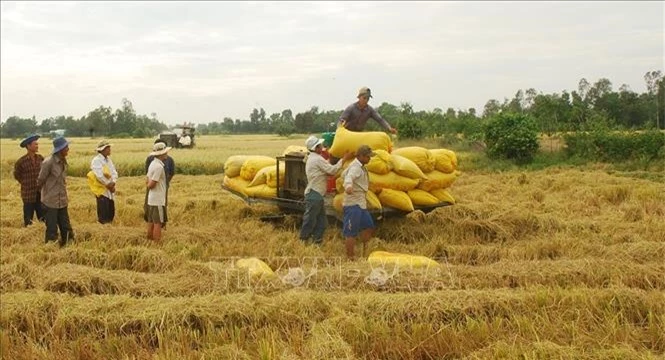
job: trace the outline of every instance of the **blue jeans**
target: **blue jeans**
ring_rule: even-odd
[[[300,239],[304,241],[308,240],[312,236],[315,244],[321,244],[324,232],[327,225],[327,219],[324,206],[324,201],[323,196],[314,190],[310,190],[305,196],[305,210],[302,227],[300,233]]]

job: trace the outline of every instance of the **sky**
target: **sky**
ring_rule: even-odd
[[[357,90],[365,85],[373,91],[370,105],[411,103],[415,110],[476,108],[479,114],[488,100],[510,98],[520,89],[534,88],[542,94],[575,90],[580,79],[585,78],[591,83],[606,77],[617,90],[623,83],[639,94],[646,91],[644,73],[664,69],[664,2],[575,2],[373,2],[28,2],[1,1],[1,41],[0,45],[1,121],[11,116],[45,118],[63,115],[79,118],[100,106],[121,109],[123,97],[131,101],[137,114],[156,114],[158,119],[170,125],[183,122],[208,123],[228,117],[247,120],[253,108],[263,108],[268,115],[290,108],[295,115],[317,105],[320,110],[341,110],[356,100]]]

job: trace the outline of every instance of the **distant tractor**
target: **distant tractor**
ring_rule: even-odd
[[[167,146],[174,148],[193,148],[195,145],[195,128],[190,126],[184,126],[178,125],[171,131],[161,133],[159,137],[165,142]]]

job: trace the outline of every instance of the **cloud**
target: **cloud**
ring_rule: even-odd
[[[488,99],[510,97],[520,88],[533,87],[546,93],[574,88],[581,77],[593,80],[605,76],[616,84],[627,83],[636,91],[643,89],[643,73],[663,67],[663,3],[606,3],[498,2],[471,3],[453,2],[175,2],[2,2],[1,21],[2,120],[11,114],[46,116],[83,114],[100,105],[118,106],[123,96],[132,100],[137,111],[155,112],[169,124],[189,115],[206,123],[224,116],[244,119],[254,106],[269,106],[268,113],[290,108],[296,113],[317,104],[321,109],[341,109],[351,102],[358,87],[368,85],[378,94],[375,101],[412,102],[417,109],[482,107]]]

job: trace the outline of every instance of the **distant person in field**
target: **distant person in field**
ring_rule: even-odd
[[[163,161],[166,174],[166,184],[167,188],[166,193],[166,203],[164,207],[164,221],[162,225],[162,230],[166,229],[166,224],[168,221],[168,192],[170,185],[170,183],[175,173],[175,164],[173,158],[167,154],[167,158]],[[150,155],[146,158],[145,167],[145,173],[147,174],[150,165],[154,159],[154,155]],[[146,189],[146,192],[144,204],[144,214],[148,214],[147,213],[147,209],[148,189]],[[153,144],[162,143],[166,146],[166,143],[164,140],[160,139],[156,139]],[[144,220],[148,221],[147,217],[144,215]]]
[[[20,147],[26,149],[27,153],[18,159],[14,166],[13,176],[19,182],[21,190],[21,196],[23,203],[23,214],[24,226],[28,226],[32,224],[33,214],[40,221],[44,221],[44,212],[41,205],[40,197],[40,191],[37,181],[41,165],[44,159],[42,155],[38,154],[40,135],[32,134],[21,141]]]
[[[306,174],[308,183],[304,193],[305,195],[305,210],[300,235],[301,241],[308,241],[311,236],[315,244],[320,245],[322,242],[324,232],[327,225],[327,218],[324,205],[324,196],[326,192],[328,176],[334,175],[341,169],[343,162],[339,162],[335,165],[331,165],[322,155],[324,140],[311,135],[305,143],[309,152],[306,163]],[[343,160],[350,160],[355,155],[352,153],[346,153]]]
[[[45,210],[45,217],[46,227],[45,238],[46,242],[57,240],[59,228],[60,234],[60,239],[59,243],[61,247],[70,241],[74,240],[74,233],[72,229],[68,213],[68,197],[66,185],[67,169],[68,165],[66,160],[69,150],[69,142],[63,137],[58,137],[53,140],[53,148],[52,155],[48,157],[42,162],[37,182],[38,186],[41,190],[41,201]]]
[[[164,162],[168,157],[167,153],[171,148],[166,146],[163,142],[158,142],[153,145],[153,152],[149,154],[154,157],[148,168],[146,182],[146,186],[148,190],[147,209],[145,216],[148,224],[147,229],[147,238],[157,242],[161,242],[161,235],[162,225],[165,221],[164,217],[165,211],[167,186],[165,166]]]
[[[186,147],[191,145],[191,137],[188,135],[186,134],[181,137],[180,136],[179,142],[182,147]]]
[[[376,110],[368,104],[370,98],[372,97],[370,88],[365,87],[360,88],[357,96],[358,101],[347,106],[339,118],[339,125],[342,126],[348,130],[356,132],[363,132],[368,120],[372,118],[387,131],[393,134],[397,134],[397,130],[389,124],[386,120],[382,118]]]
[[[101,195],[96,196],[97,214],[99,223],[104,224],[113,222],[115,214],[115,206],[114,202],[115,196],[115,188],[118,177],[118,174],[113,162],[110,157],[112,145],[107,140],[103,140],[98,143],[96,150],[98,154],[91,160],[91,170],[99,183],[103,184],[106,189]]]
[[[367,209],[366,195],[369,189],[369,181],[368,172],[365,166],[375,154],[369,146],[365,145],[361,145],[356,152],[356,158],[342,174],[343,179],[343,185],[345,193],[343,201],[343,235],[346,240],[346,250],[348,259],[354,259],[354,255],[356,240],[359,236],[363,246],[362,256],[364,256],[366,249],[366,244],[373,234],[375,226],[371,215]]]

